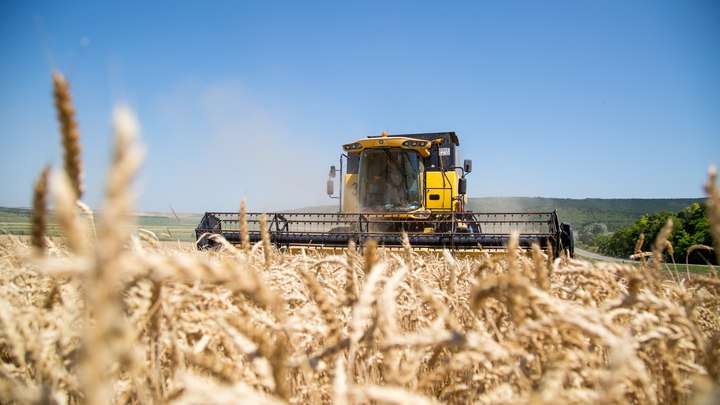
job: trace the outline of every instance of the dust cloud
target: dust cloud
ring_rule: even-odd
[[[273,103],[257,100],[243,84],[235,80],[207,85],[199,85],[193,82],[185,84],[160,100],[157,107],[161,120],[157,134],[169,134],[170,138],[157,136],[149,140],[151,160],[148,165],[149,179],[145,192],[147,202],[161,206],[165,205],[163,198],[183,211],[198,212],[209,210],[237,210],[242,196],[246,197],[249,211],[272,211],[318,205],[337,205],[337,200],[328,198],[325,189],[329,165],[337,165],[341,147],[336,134],[308,135],[291,129],[293,125],[281,109],[265,106]],[[152,186],[161,182],[164,186],[160,191]],[[340,179],[335,177],[336,191]],[[172,148],[167,148],[168,141],[174,144]]]

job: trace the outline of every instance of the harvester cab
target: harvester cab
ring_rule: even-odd
[[[572,256],[574,248],[571,226],[558,221],[556,212],[527,212],[477,213],[467,210],[467,185],[465,176],[472,171],[472,162],[468,160],[461,161],[458,136],[453,132],[371,136],[343,145],[339,169],[331,165],[326,193],[340,202],[336,213],[267,213],[267,230],[271,241],[278,247],[295,247],[344,248],[353,240],[357,247],[372,239],[385,246],[402,246],[404,233],[412,246],[423,248],[461,250],[465,252],[478,252],[484,249],[501,250],[507,246],[511,233],[517,233],[520,246],[527,248],[536,242],[541,248],[551,250],[556,256],[563,250]],[[212,234],[220,234],[231,243],[241,243],[238,213],[207,212],[196,230],[199,249],[213,246]],[[248,213],[246,217],[250,242],[260,241],[260,214]],[[336,196],[334,181],[337,177],[341,181]]]
[[[369,137],[343,146],[347,163],[347,169],[342,186],[347,191],[341,202],[341,212],[377,212],[407,213],[410,217],[413,213],[454,212],[461,212],[464,204],[464,177],[471,165],[470,160],[460,165],[459,141],[454,132],[387,136],[386,132],[378,137]]]

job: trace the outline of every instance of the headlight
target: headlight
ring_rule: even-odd
[[[406,141],[402,143],[402,146],[406,148],[425,147],[426,143],[427,142],[421,141]]]
[[[354,143],[352,144],[348,144],[343,146],[344,150],[349,151],[358,150],[362,149],[362,145],[359,143]]]

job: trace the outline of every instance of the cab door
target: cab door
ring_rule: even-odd
[[[456,192],[457,174],[453,171],[446,172],[438,171],[428,171],[425,176],[425,205],[428,210],[433,211],[452,211],[453,196]]]

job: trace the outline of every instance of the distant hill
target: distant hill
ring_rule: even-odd
[[[469,209],[476,212],[491,212],[514,211],[524,212],[537,211],[551,211],[557,209],[559,218],[562,222],[571,223],[576,230],[583,225],[591,223],[605,223],[611,232],[621,226],[633,223],[643,215],[663,211],[675,213],[695,203],[701,203],[706,201],[702,198],[670,199],[599,199],[595,198],[583,199],[571,199],[528,197],[486,197],[484,198],[469,198],[468,205]]]

